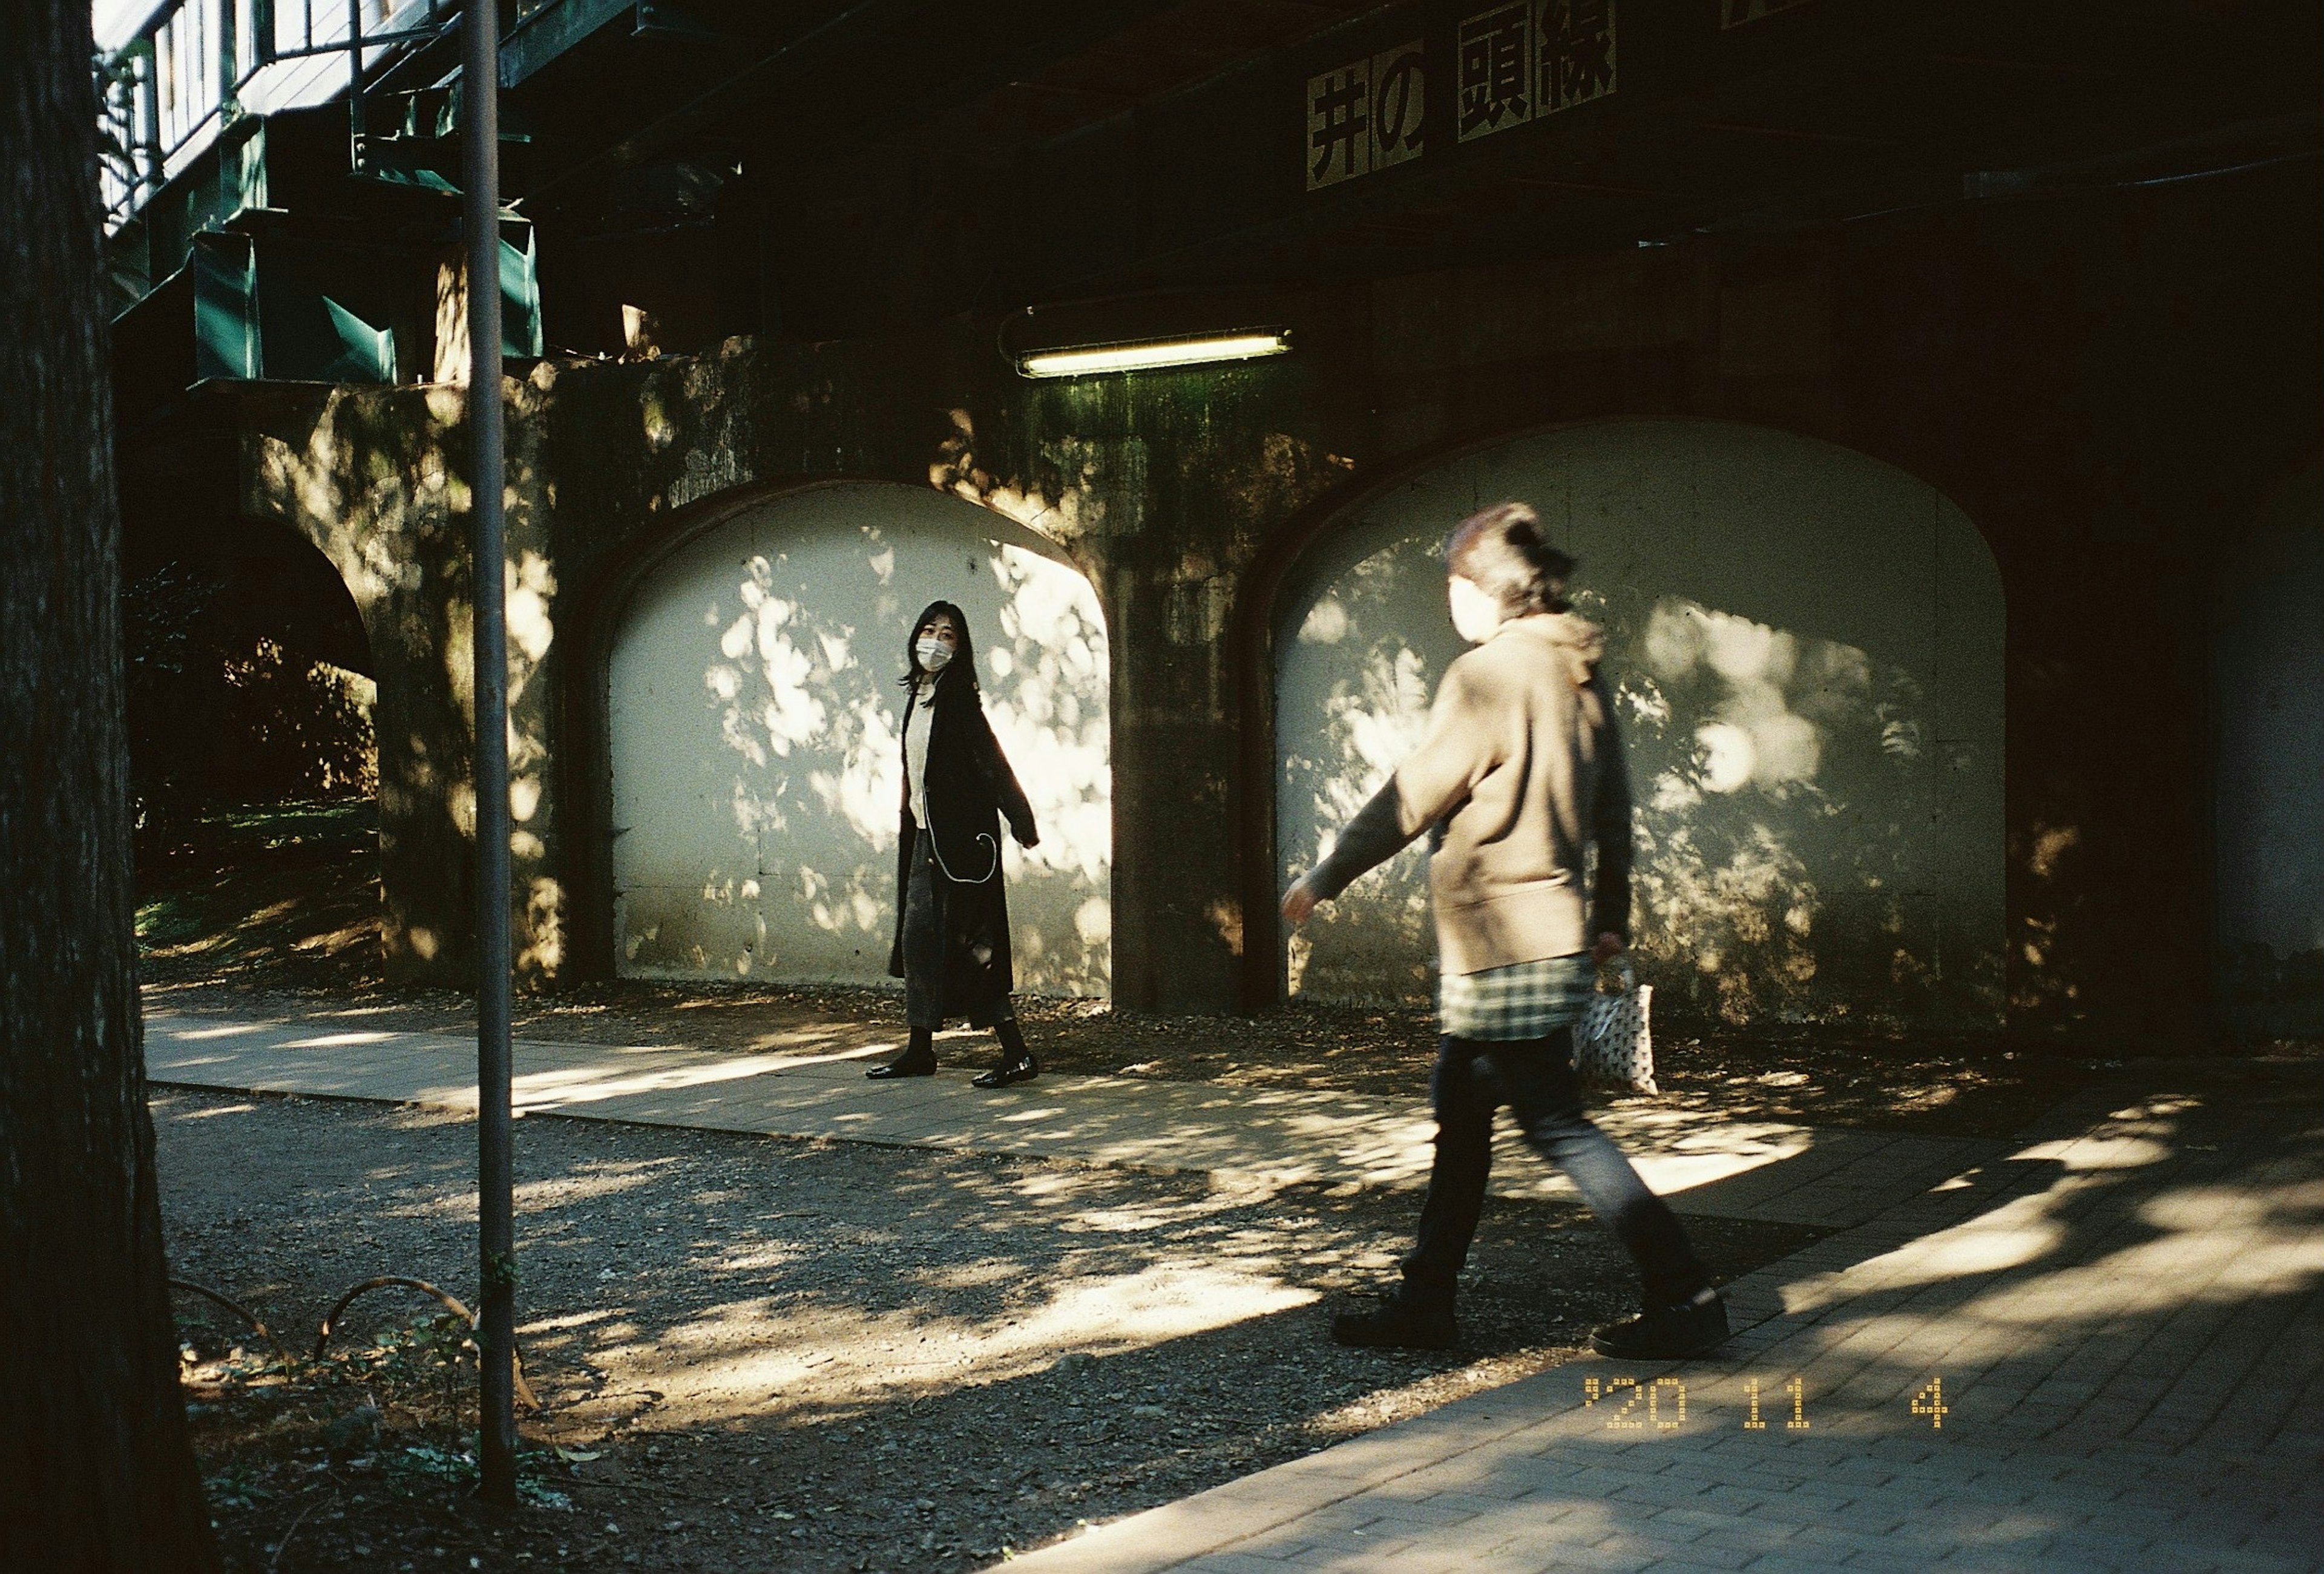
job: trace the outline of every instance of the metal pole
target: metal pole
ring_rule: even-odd
[[[475,691],[480,1266],[480,1467],[484,1498],[506,1506],[515,1504],[515,1430],[513,1406],[514,1294],[511,1082],[511,891],[503,518],[503,461],[497,111],[498,0],[467,0],[462,88],[465,147],[465,228],[467,245],[467,317],[471,364],[468,402],[473,447],[472,494]]]
[[[219,0],[219,28],[217,47],[218,60],[218,124],[222,133],[238,116],[239,57],[237,0]]]
[[[149,36],[143,42],[139,89],[143,108],[144,199],[150,199],[162,186],[166,169],[159,87],[159,54],[156,41]]]
[[[351,153],[355,168],[360,170],[366,120],[364,90],[364,53],[361,7],[362,0],[348,0],[348,32],[350,72],[349,93]],[[495,179],[493,193],[497,199],[497,182]]]

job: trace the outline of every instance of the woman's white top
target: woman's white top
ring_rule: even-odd
[[[923,675],[918,682],[907,725],[903,747],[908,789],[909,808],[915,823],[924,829],[929,825],[926,792],[925,769],[933,718],[933,695],[941,675]]]

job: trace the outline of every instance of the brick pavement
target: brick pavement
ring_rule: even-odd
[[[1019,1560],[1028,1574],[1279,1574],[1283,1570],[1747,1570],[2271,1571],[2324,1569],[2324,1109],[2313,1094],[2259,1107],[2120,1095],[2061,1109],[2025,1142],[1731,1287],[1742,1332],[1717,1358],[1661,1367],[1586,1359],[1097,1531]]]
[[[863,1065],[897,1049],[868,1030],[862,1042],[835,1054],[742,1053],[518,1041],[513,1046],[519,1112],[1036,1156],[1280,1183],[1324,1182],[1399,1187],[1425,1185],[1434,1127],[1423,1103],[1314,1090],[1253,1090],[1129,1077],[1044,1077],[1018,1088],[991,1092],[970,1088],[966,1070],[890,1084],[864,1082]],[[1758,1122],[1705,1128],[1699,1118],[1649,1108],[1609,1112],[1602,1123],[1636,1156],[1648,1183],[1695,1214],[1838,1227],[1858,1223],[1999,1150],[1998,1143]],[[474,1109],[473,1039],[367,1029],[341,1019],[256,1019],[163,1011],[146,1017],[147,1073],[156,1083],[382,1100]],[[1573,1198],[1572,1187],[1505,1137],[1492,1189],[1503,1196]]]

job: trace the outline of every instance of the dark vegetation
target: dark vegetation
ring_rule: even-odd
[[[302,544],[268,542],[272,549],[244,559],[173,555],[132,567],[124,577],[122,603],[133,792],[141,862],[151,867],[205,840],[205,818],[222,805],[369,798],[377,784],[367,652],[353,606],[327,564]],[[332,578],[319,595],[313,582],[318,573]]]
[[[217,810],[171,822],[175,835],[155,838],[141,854],[137,925],[147,983],[267,978],[282,986],[322,991],[377,987],[380,898],[375,803],[367,796]]]

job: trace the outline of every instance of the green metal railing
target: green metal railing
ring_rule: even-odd
[[[298,61],[345,57],[344,86],[359,139],[364,82],[408,47],[442,38],[460,10],[459,0],[180,0],[159,9],[127,42],[97,62],[101,143],[101,182],[108,231],[126,224],[165,185],[180,155],[241,118],[246,89],[263,74]],[[325,102],[341,90],[326,77],[285,86],[300,95],[292,102]]]

